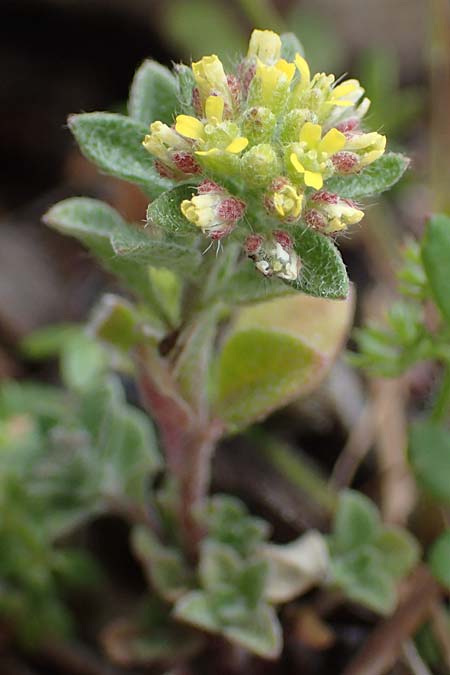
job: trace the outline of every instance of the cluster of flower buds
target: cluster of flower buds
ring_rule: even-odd
[[[264,276],[269,277],[274,275],[288,281],[294,281],[298,278],[301,267],[301,261],[293,247],[293,242],[291,237],[286,231],[274,230],[270,239],[258,234],[249,235],[246,240],[245,245],[245,251],[248,257],[254,261],[256,269],[261,272]]]
[[[332,235],[361,220],[363,213],[354,204],[327,191],[327,182],[333,175],[359,172],[380,157],[385,151],[386,137],[376,132],[365,132],[361,124],[370,104],[357,80],[336,81],[334,76],[321,73],[312,75],[305,59],[298,53],[292,62],[282,57],[282,40],[275,32],[255,30],[252,34],[247,55],[238,64],[235,72],[226,72],[217,55],[207,56],[192,64],[191,74],[193,85],[191,106],[175,118],[172,126],[155,121],[143,142],[144,146],[156,159],[155,166],[161,175],[180,181],[203,179],[196,196],[182,203],[181,212],[209,238],[220,239],[232,232],[248,203],[252,205],[247,210],[261,213],[257,203],[268,213],[268,220],[281,221],[285,227],[311,226],[325,235]],[[261,243],[261,255],[256,264],[283,278],[290,278],[297,263],[281,262],[290,248],[278,242],[273,232],[273,243]],[[252,229],[258,232],[258,222],[250,222]],[[220,186],[224,181],[233,194]],[[266,223],[262,230],[266,237],[268,228]]]

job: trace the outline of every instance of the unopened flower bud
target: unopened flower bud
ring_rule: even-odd
[[[324,191],[321,191],[314,194],[309,202],[308,207],[304,215],[305,222],[310,226],[326,234],[330,234],[345,230],[348,226],[360,222],[364,215],[363,211],[357,208],[355,204],[351,200],[342,198],[335,194]]]
[[[280,167],[280,160],[274,148],[269,144],[265,143],[254,146],[242,157],[241,164],[241,173],[244,179],[249,185],[257,187],[262,187],[266,185],[279,173]]]
[[[356,153],[343,150],[337,153],[332,157],[332,162],[335,169],[338,173],[342,174],[346,174],[353,173],[357,171],[359,167],[359,157]]]
[[[242,125],[242,132],[245,137],[247,137],[252,145],[262,143],[271,139],[274,133],[277,121],[275,116],[268,108],[260,107],[252,107],[245,112]]]
[[[220,240],[231,232],[244,213],[245,209],[245,203],[229,194],[226,190],[210,180],[206,180],[197,187],[198,194],[189,200],[184,200],[181,204],[181,211],[187,219],[201,229],[204,234],[215,240]]]
[[[293,249],[293,243],[289,234],[284,231],[278,230],[273,232],[273,238],[269,240],[264,239],[261,235],[251,235],[246,239],[245,248],[247,254],[255,263],[255,268],[267,277],[275,276],[288,281],[295,281],[298,277],[301,267],[301,262],[299,257]]]
[[[255,29],[252,33],[249,44],[247,58],[259,58],[261,62],[267,65],[272,65],[279,60],[282,46],[280,36],[269,30],[259,30]]]
[[[303,197],[303,193],[296,188],[286,177],[280,177],[273,180],[264,198],[264,204],[267,211],[272,215],[286,222],[295,222],[300,217],[302,208]]]

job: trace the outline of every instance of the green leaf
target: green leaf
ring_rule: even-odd
[[[92,389],[82,398],[80,414],[82,422],[90,432],[97,457],[97,470],[103,494],[109,496],[125,496],[133,501],[143,501],[146,494],[147,481],[160,467],[161,463],[155,433],[150,420],[146,414],[125,402],[123,390],[116,378],[111,378],[94,389]]]
[[[118,212],[106,204],[97,200],[85,198],[70,198],[55,205],[44,216],[45,223],[64,234],[74,236],[92,251],[106,269],[123,279],[132,290],[148,299],[153,299],[147,265],[170,267],[194,274],[194,268],[202,262],[200,253],[171,242],[162,241],[151,237],[147,231],[131,226],[123,220]]]
[[[146,125],[156,120],[161,121],[170,125],[173,123],[174,113],[177,103],[177,82],[169,69],[154,61],[145,60],[136,72],[131,86],[128,104],[128,111],[131,118]]]
[[[178,550],[162,545],[148,528],[143,526],[137,526],[132,529],[131,541],[132,549],[141,563],[150,586],[156,590],[166,601],[173,602],[186,593],[192,585],[193,580],[187,564]]]
[[[450,435],[447,429],[430,421],[415,423],[411,428],[409,446],[409,459],[418,482],[424,490],[437,500],[450,504]]]
[[[276,659],[280,655],[282,648],[282,634],[281,627],[274,609],[268,605],[262,605],[251,619],[243,625],[227,627],[224,631],[224,635],[230,640],[259,656],[263,658],[272,659]]]
[[[152,198],[171,188],[173,184],[170,180],[160,177],[155,168],[152,156],[142,147],[142,142],[147,131],[147,126],[128,117],[116,114],[103,112],[95,112],[69,116],[68,124],[84,155],[99,167],[103,172],[138,185]]]
[[[216,408],[219,416],[233,428],[241,427],[265,416],[272,410],[282,406],[297,396],[301,388],[308,385],[314,372],[319,367],[319,361],[314,351],[293,336],[255,329],[236,332],[226,343],[221,352],[218,369]]]
[[[192,98],[193,90],[196,84],[192,69],[184,64],[175,64],[175,71],[178,84],[178,103],[177,112],[188,114],[195,114],[192,103]]]
[[[400,579],[410,572],[420,557],[420,548],[415,538],[406,530],[395,526],[383,527],[374,544],[381,554],[383,562],[383,568],[395,578]]]
[[[255,268],[254,263],[249,260],[244,260],[239,266],[235,273],[230,275],[228,279],[225,279],[223,284],[216,289],[212,299],[221,299],[226,302],[231,306],[242,304],[248,304],[256,302],[265,302],[274,298],[285,296],[296,292],[296,290],[285,283],[281,280],[273,277],[269,279],[258,272]]]
[[[191,185],[181,185],[161,195],[150,204],[147,211],[147,221],[156,225],[161,228],[164,232],[181,234],[185,234],[193,239],[197,232],[196,227],[183,216],[180,206],[182,201],[186,199],[190,199],[196,191],[195,186]]]
[[[224,544],[233,549],[242,557],[253,555],[262,542],[268,537],[269,531],[268,522],[250,515],[244,503],[238,499],[229,495],[216,495],[209,500],[204,518],[209,538],[217,542]]]
[[[353,199],[357,200],[384,192],[389,189],[399,181],[408,167],[410,163],[409,159],[403,155],[396,153],[387,153],[371,164],[359,173],[346,176],[334,176],[326,182],[326,190],[338,194],[344,198]]]
[[[247,307],[239,311],[219,354],[213,380],[213,391],[215,395],[215,408],[219,417],[225,421],[231,429],[241,428],[267,415],[271,412],[310,390],[324,374],[337,352],[347,332],[352,312],[351,298],[346,302],[334,302],[297,294]]]
[[[264,658],[276,658],[280,653],[282,646],[282,638],[280,625],[273,609],[267,605],[261,605],[256,612],[249,614],[246,621],[236,626],[221,624],[211,606],[208,595],[201,591],[193,591],[179,600],[175,607],[175,617],[179,619],[206,631],[221,634],[233,642]]]
[[[38,360],[42,360],[59,356],[67,340],[75,334],[80,332],[80,325],[68,323],[66,324],[59,324],[47,326],[36,330],[25,337],[21,344],[21,350],[27,358]]]
[[[297,53],[304,56],[304,50],[302,44],[294,33],[290,32],[281,34],[282,49],[281,50],[281,57],[290,62],[293,62]]]
[[[210,306],[209,310],[197,314],[196,319],[190,324],[182,335],[180,351],[174,366],[173,373],[182,394],[186,401],[198,412],[206,410],[211,360],[213,355],[214,341],[216,337],[218,324],[220,319],[221,309],[217,306]]]
[[[217,586],[226,585],[232,585],[237,575],[241,565],[241,560],[238,554],[231,546],[211,540],[207,540],[202,543],[199,571],[200,580],[203,588],[209,590]]]
[[[378,555],[376,550],[366,546],[356,555],[336,560],[332,559],[330,579],[330,585],[343,591],[348,599],[358,603],[380,614],[389,614],[394,610],[397,600],[397,593],[393,579],[383,565],[383,559]]]
[[[107,364],[107,360],[105,352],[99,344],[91,337],[79,330],[68,338],[62,348],[61,355],[61,374],[64,384],[70,389],[82,391],[96,385],[101,377],[106,372]]]
[[[380,520],[378,510],[371,500],[360,493],[352,490],[345,490],[340,497],[337,512],[335,518],[333,532],[333,542],[336,550],[340,553],[351,551],[355,548],[362,547],[371,542],[376,538],[380,531]]]
[[[437,580],[448,589],[450,589],[450,530],[447,530],[434,542],[429,553],[428,560],[431,571]]]
[[[290,285],[306,294],[318,297],[333,299],[342,299],[347,297],[349,290],[349,283],[346,269],[338,250],[330,238],[322,235],[310,228],[297,227],[292,233],[294,238],[294,248],[301,260],[302,266],[298,279]]]
[[[438,215],[431,217],[427,224],[422,244],[422,258],[425,269],[433,295],[435,301],[446,321],[450,325],[450,279],[448,271],[450,258],[450,217],[443,215]]]
[[[138,343],[142,336],[142,332],[139,322],[139,318],[136,309],[131,303],[120,297],[113,294],[104,294],[94,309],[89,324],[89,328],[99,340],[115,348],[125,352]]]

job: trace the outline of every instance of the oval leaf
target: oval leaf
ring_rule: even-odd
[[[398,182],[408,167],[410,163],[409,159],[403,155],[396,153],[387,153],[359,173],[346,176],[335,176],[326,182],[326,190],[338,194],[342,197],[356,200],[386,191]]]
[[[290,285],[308,295],[324,298],[338,299],[346,298],[349,290],[349,283],[346,269],[339,252],[331,239],[309,228],[296,228],[294,236],[294,247],[302,262],[302,266],[298,279]]]
[[[292,297],[281,298],[242,309],[238,314],[233,327],[220,353],[215,373],[214,387],[217,414],[232,428],[244,427],[311,389],[325,373],[347,332],[352,314],[352,299],[342,303],[326,301],[297,294]]]
[[[171,188],[173,184],[170,180],[160,177],[155,168],[153,160],[149,153],[142,147],[142,142],[147,130],[146,126],[128,117],[116,114],[104,112],[94,112],[70,116],[68,121],[69,127],[76,139],[83,154],[100,168],[103,172],[138,185],[152,198]]]
[[[429,563],[432,573],[440,583],[448,589],[450,589],[450,530],[447,530],[434,542],[429,554]]]
[[[148,125],[153,121],[158,120],[169,124],[173,123],[174,112],[177,105],[177,82],[169,69],[152,60],[145,60],[136,72],[131,86],[128,104],[129,115],[138,122]]]

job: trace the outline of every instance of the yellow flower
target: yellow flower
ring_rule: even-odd
[[[279,107],[289,90],[290,83],[295,73],[295,64],[290,63],[283,59],[279,59],[274,65],[267,65],[257,58],[256,72],[255,76],[260,83],[261,87],[258,97],[258,103],[271,109]]]
[[[280,57],[281,51],[281,40],[278,34],[269,30],[253,30],[249,43],[247,58],[257,58],[263,63],[267,65],[272,65],[276,63]]]
[[[355,79],[349,79],[332,88],[328,102],[331,106],[349,107],[354,105],[357,100],[361,97],[364,91],[361,87],[359,81]]]
[[[187,138],[197,141],[200,147],[204,146],[207,141],[209,135],[214,141],[214,131],[225,132],[221,134],[225,140],[226,146],[221,148],[215,147],[205,150],[197,150],[195,154],[202,156],[223,150],[235,154],[239,154],[248,144],[248,139],[237,135],[231,138],[229,132],[235,129],[235,126],[223,121],[224,101],[222,97],[218,96],[210,96],[206,99],[205,106],[206,124],[194,117],[186,115],[177,115],[175,128],[178,133]]]
[[[289,222],[293,222],[297,220],[301,214],[303,199],[303,194],[284,177],[279,177],[273,181],[268,191],[265,196],[265,205],[267,210],[280,219]]]
[[[191,151],[191,144],[183,138],[177,132],[167,125],[157,120],[150,125],[150,134],[146,135],[144,139],[143,144],[146,150],[162,161],[167,163],[171,163],[171,153],[175,150],[187,152]]]
[[[343,148],[346,143],[346,139],[345,135],[336,129],[330,129],[322,139],[322,126],[308,122],[303,125],[300,132],[299,143],[293,146],[293,150],[290,154],[289,159],[292,166],[297,173],[302,175],[305,185],[312,187],[316,189],[321,189],[323,185],[323,174],[329,170],[328,159],[334,154]]]
[[[219,58],[215,55],[203,57],[200,61],[192,63],[192,69],[202,102],[212,95],[221,96],[226,103],[231,106],[232,102],[226,74]]]
[[[356,206],[351,200],[340,198],[339,195],[323,191],[319,191],[313,195],[304,216],[306,222],[312,227],[321,231],[326,234],[335,233],[344,230],[349,226],[360,222],[364,216],[364,212],[356,207]]]
[[[189,200],[182,200],[180,207],[182,214],[205,234],[213,239],[218,240],[229,234],[243,215],[245,210],[245,203],[230,194],[212,181],[206,180],[197,187],[198,194]]]
[[[344,149],[359,154],[359,169],[369,165],[383,155],[386,145],[386,136],[380,134],[376,132],[369,132],[371,133],[356,134],[348,138]]]

